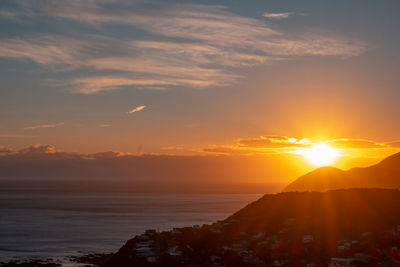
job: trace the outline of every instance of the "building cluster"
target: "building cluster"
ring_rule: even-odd
[[[238,230],[240,224],[237,220],[220,221],[211,225],[207,225],[179,228],[164,232],[157,232],[153,230],[147,230],[144,234],[134,237],[130,256],[137,266],[211,266],[218,267],[227,266],[302,266],[311,267],[322,266],[337,267],[360,266],[400,266],[400,226],[394,229],[380,233],[368,232],[361,233],[356,237],[331,241],[328,246],[323,237],[310,233],[293,234],[292,228],[296,225],[296,220],[288,218],[277,232],[272,234],[264,232],[250,233]]]

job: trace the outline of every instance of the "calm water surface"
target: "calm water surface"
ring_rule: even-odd
[[[257,194],[195,194],[54,194],[0,194],[0,262],[16,258],[46,258],[63,259],[65,256],[96,252],[114,252],[129,239],[147,229],[167,230],[173,227],[191,226],[195,224],[209,223],[226,217],[262,195]]]

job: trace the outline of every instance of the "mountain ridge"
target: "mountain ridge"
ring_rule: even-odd
[[[356,167],[346,171],[333,167],[321,167],[298,178],[292,182],[283,189],[283,192],[296,191],[324,191],[340,189],[357,188],[377,188],[400,189],[400,153],[396,153],[384,159],[377,164],[366,167]]]

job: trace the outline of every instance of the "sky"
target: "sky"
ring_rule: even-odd
[[[2,0],[0,6],[0,151],[4,155],[25,153],[32,150],[44,153],[62,152],[88,154],[115,150],[117,155],[223,155],[258,156],[296,160],[297,174],[315,167],[300,156],[302,150],[322,141],[340,150],[340,156],[333,164],[341,169],[375,163],[388,155],[400,151],[399,90],[400,48],[398,1],[351,0],[339,1],[288,1],[163,1],[93,0],[52,1],[30,0]]]

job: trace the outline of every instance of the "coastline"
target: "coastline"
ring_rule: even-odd
[[[81,260],[90,255],[102,255],[117,251],[127,240],[142,233],[149,228],[154,228],[162,231],[178,227],[190,226],[199,223],[209,223],[225,218],[243,206],[259,198],[262,194],[135,194],[120,193],[116,194],[50,194],[0,194],[0,211],[8,216],[2,218],[0,226],[0,258],[1,266],[56,266],[60,264],[67,267],[77,266],[77,264],[89,264],[85,262],[69,261],[74,258]],[[47,257],[52,260],[46,262]]]

